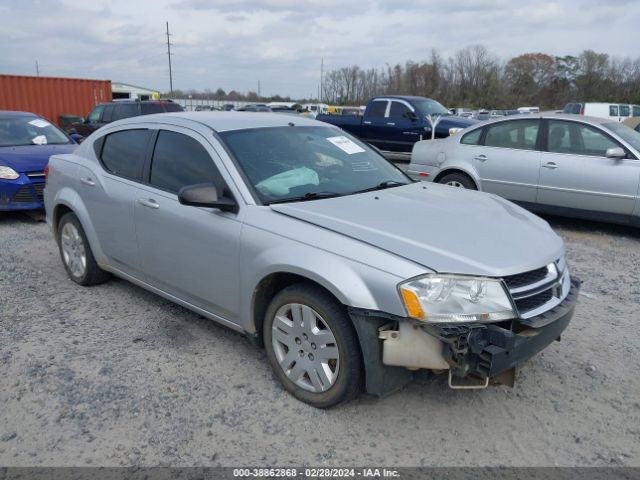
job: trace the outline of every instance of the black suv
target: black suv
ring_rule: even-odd
[[[67,132],[75,132],[84,137],[89,135],[102,126],[114,121],[135,116],[159,113],[172,112],[180,112],[185,110],[180,105],[169,100],[155,100],[153,101],[120,101],[96,105],[87,116],[85,121],[81,123],[73,123],[66,128]]]

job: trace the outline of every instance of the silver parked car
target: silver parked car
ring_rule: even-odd
[[[272,114],[202,112],[146,116],[114,122],[91,135],[73,154],[51,157],[45,194],[47,216],[69,277],[80,285],[94,285],[117,275],[246,335],[264,348],[277,377],[296,398],[318,407],[328,407],[352,398],[363,388],[380,396],[404,385],[418,368],[449,372],[450,386],[485,387],[490,379],[512,384],[516,366],[560,337],[573,314],[578,288],[565,263],[563,242],[543,220],[496,196],[413,182],[370,147],[333,126],[313,120]]]
[[[494,193],[519,204],[533,211],[621,223],[640,224],[640,134],[625,125],[610,120],[563,114],[551,114],[510,117],[466,129],[446,139],[416,143],[407,172],[412,178]]]

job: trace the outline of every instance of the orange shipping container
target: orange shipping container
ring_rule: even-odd
[[[107,80],[99,80],[53,77],[0,75],[0,110],[10,110],[25,111],[35,113],[59,125],[59,115],[68,114],[86,116],[95,105],[102,102],[108,102],[112,100],[111,82]]]

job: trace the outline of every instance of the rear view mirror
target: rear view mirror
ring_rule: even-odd
[[[610,148],[606,150],[606,154],[604,155],[608,158],[617,159],[623,159],[627,157],[626,153],[623,148],[617,147],[613,148]]]
[[[223,196],[219,196],[218,192],[214,184],[210,183],[192,185],[183,187],[178,193],[179,202],[184,205],[211,208],[216,208],[222,211],[226,211],[237,212],[238,206],[234,199]]]

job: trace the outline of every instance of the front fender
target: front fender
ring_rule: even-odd
[[[296,274],[320,285],[330,292],[343,304],[347,306],[371,310],[382,311],[401,315],[405,314],[399,295],[395,287],[402,279],[393,275],[345,258],[338,255],[303,244],[286,242],[264,249],[242,268],[241,287],[241,317],[244,323],[243,327],[248,333],[253,333],[257,330],[254,318],[255,295],[259,286],[264,279],[273,274],[280,273]]]

